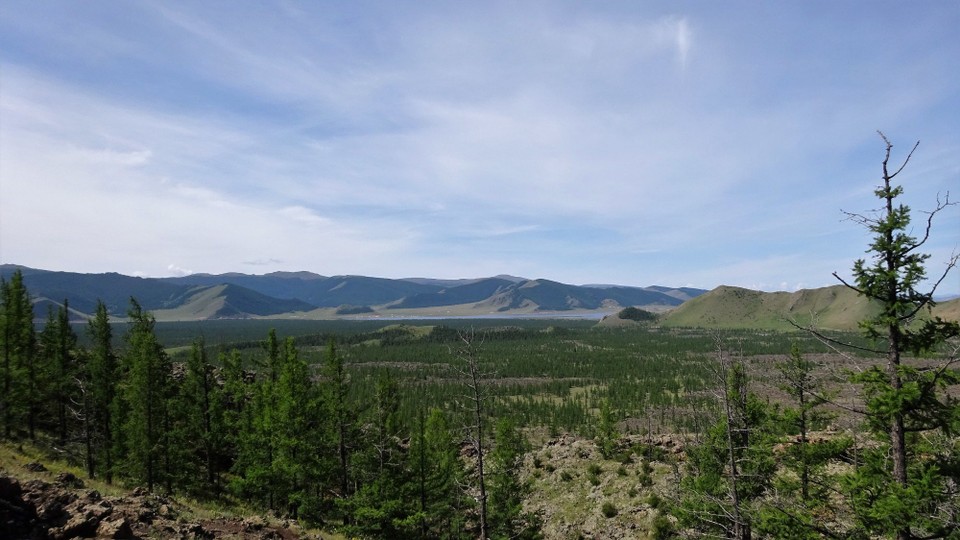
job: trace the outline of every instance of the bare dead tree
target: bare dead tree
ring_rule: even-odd
[[[481,367],[479,350],[483,342],[482,338],[478,339],[473,329],[459,332],[457,346],[452,352],[459,361],[455,368],[464,382],[467,392],[463,397],[462,406],[469,411],[470,423],[466,426],[467,440],[476,455],[477,487],[479,491],[478,501],[480,510],[480,539],[485,540],[489,537],[489,529],[487,507],[487,495],[484,463],[487,402],[490,397],[486,382],[496,374],[483,372]]]

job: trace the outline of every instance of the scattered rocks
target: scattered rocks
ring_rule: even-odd
[[[38,462],[31,462],[24,467],[31,472],[45,472],[47,471],[46,467],[42,464]]]
[[[126,517],[120,517],[111,521],[104,520],[100,523],[96,531],[97,538],[118,539],[130,539],[135,538],[130,524]]]
[[[56,478],[56,482],[64,486],[75,488],[84,488],[84,482],[73,474],[68,472],[60,472]]]
[[[180,521],[187,509],[170,498],[151,493],[145,489],[138,488],[121,497],[104,497],[98,491],[82,489],[83,482],[70,473],[59,473],[53,483],[40,480],[20,481],[13,477],[0,474],[0,538],[12,540],[95,538],[127,539],[144,538],[174,538],[198,540],[226,537],[241,540],[263,540],[273,538],[291,540],[302,537],[287,523],[277,525],[260,516],[237,519],[222,518],[203,521]]]

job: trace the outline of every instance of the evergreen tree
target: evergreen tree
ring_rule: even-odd
[[[868,427],[881,444],[862,451],[863,461],[846,480],[848,498],[856,513],[861,527],[867,534],[892,535],[901,540],[916,538],[937,538],[952,534],[959,528],[957,485],[960,481],[960,454],[954,445],[934,447],[930,444],[939,434],[952,432],[960,415],[957,402],[945,392],[945,388],[960,381],[960,375],[951,365],[956,359],[956,351],[951,352],[954,358],[931,368],[912,361],[906,356],[935,353],[944,343],[960,334],[960,324],[928,315],[935,290],[957,263],[958,256],[954,255],[941,275],[927,293],[919,290],[926,278],[925,263],[930,256],[919,251],[929,238],[935,215],[951,204],[948,197],[929,212],[920,240],[910,235],[910,208],[895,201],[903,194],[903,187],[893,184],[893,179],[903,171],[916,149],[916,144],[896,170],[890,164],[892,143],[880,132],[886,147],[882,168],[882,183],[874,192],[884,206],[873,215],[847,213],[848,217],[866,227],[874,235],[868,251],[872,260],[858,259],[853,266],[854,283],[849,283],[834,272],[836,278],[879,307],[877,314],[859,322],[866,335],[884,344],[885,363],[855,376],[854,381],[863,384]]]
[[[209,493],[217,493],[219,486],[219,481],[221,457],[224,450],[223,401],[223,392],[216,382],[214,375],[214,368],[207,360],[205,343],[202,337],[193,342],[190,356],[185,366],[183,381],[179,386],[179,436],[176,444],[181,448],[184,459],[179,470],[183,483],[196,490],[202,489]]]
[[[349,504],[355,525],[349,528],[347,532],[380,538],[409,538],[416,529],[415,519],[409,519],[416,513],[416,507],[409,504],[415,493],[406,468],[406,457],[400,443],[405,437],[399,415],[400,402],[397,381],[385,371],[377,379],[368,420],[364,427],[365,450],[357,454],[358,469],[355,474],[359,477],[360,488],[351,497]]]
[[[323,380],[322,385],[323,400],[327,422],[325,427],[327,444],[330,448],[333,462],[327,469],[331,477],[328,483],[335,487],[333,491],[337,500],[343,501],[352,494],[350,460],[355,447],[356,433],[356,414],[348,399],[350,381],[344,365],[343,359],[337,350],[335,341],[331,338],[328,343],[326,355],[322,371]],[[349,516],[345,516],[345,521],[349,521]]]
[[[518,538],[531,539],[539,537],[539,523],[535,516],[524,512],[522,507],[523,499],[528,490],[527,486],[520,480],[519,474],[527,447],[527,442],[512,420],[508,418],[501,418],[495,426],[494,448],[490,457],[490,529],[491,539],[507,539]]]
[[[249,389],[242,366],[242,359],[240,353],[236,348],[228,353],[223,351],[218,354],[219,363],[222,367],[223,384],[222,388],[223,418],[223,458],[226,463],[236,464],[240,447],[242,434],[251,431],[251,414]]]
[[[31,439],[35,438],[37,403],[39,394],[38,379],[39,375],[36,364],[36,337],[33,321],[33,309],[29,294],[23,282],[22,273],[18,268],[11,277],[10,281],[0,280],[0,339],[2,339],[2,376],[3,391],[0,397],[0,419],[3,423],[3,434],[8,440],[25,427]]]
[[[704,441],[688,450],[687,474],[680,482],[682,500],[674,511],[681,525],[704,535],[749,540],[752,536],[758,502],[770,485],[775,471],[775,463],[770,449],[775,432],[768,407],[748,389],[748,379],[741,359],[726,353],[720,336],[716,338],[717,353],[716,374],[721,390],[719,397],[721,417],[708,432]]]
[[[69,322],[69,305],[65,298],[63,305],[59,306],[55,316],[52,307],[48,310],[48,318],[40,337],[43,362],[37,376],[40,389],[39,402],[49,404],[53,409],[52,414],[56,428],[57,439],[61,446],[67,443],[69,427],[69,412],[72,404],[79,402],[77,354],[77,337]]]
[[[115,464],[114,450],[117,443],[113,415],[114,402],[118,400],[118,379],[120,375],[118,360],[112,346],[112,330],[106,305],[99,299],[94,316],[89,322],[87,331],[91,343],[87,359],[86,379],[87,391],[87,408],[86,417],[90,427],[92,455],[88,462],[88,471],[91,477],[95,477],[98,472],[103,475],[108,483],[112,483]]]
[[[256,501],[274,510],[276,492],[272,466],[274,457],[276,410],[274,406],[274,384],[268,379],[258,379],[250,384],[248,402],[243,408],[237,444],[237,457],[233,469],[236,475],[232,483],[234,490],[242,497]]]
[[[278,506],[295,519],[302,514],[316,517],[319,504],[317,492],[311,488],[317,484],[318,474],[315,451],[318,445],[320,415],[317,389],[310,376],[307,364],[298,354],[293,338],[286,338],[282,352],[282,360],[275,389],[276,417],[274,425],[275,450],[271,466],[278,493]]]
[[[817,364],[804,357],[797,343],[793,341],[789,357],[778,366],[782,381],[781,387],[793,401],[784,410],[778,419],[789,438],[782,459],[785,470],[791,473],[778,475],[773,484],[773,495],[769,496],[757,519],[757,532],[768,537],[798,539],[811,539],[842,534],[844,527],[835,526],[832,531],[823,522],[828,521],[835,523],[843,520],[836,518],[838,510],[831,502],[831,493],[837,490],[834,479],[824,473],[827,464],[834,459],[838,459],[851,443],[850,437],[811,438],[811,432],[824,426],[834,415],[820,409],[829,401],[821,382],[815,375]]]
[[[462,483],[463,469],[459,458],[457,442],[442,410],[433,408],[426,418],[421,412],[418,420],[416,433],[411,442],[410,455],[416,483],[419,510],[416,517],[422,539],[453,539],[463,537],[464,514],[467,510],[467,502],[458,486]]]
[[[607,459],[611,458],[615,451],[619,435],[616,429],[616,421],[608,398],[601,401],[599,415],[599,422],[595,439],[597,445],[602,456]]]
[[[171,480],[168,441],[167,435],[172,427],[168,401],[171,382],[171,367],[169,359],[154,333],[155,320],[151,314],[144,311],[137,301],[131,298],[131,307],[128,313],[132,325],[126,336],[127,345],[126,360],[129,370],[124,402],[128,410],[124,427],[126,448],[126,471],[136,481],[146,483],[147,489],[152,491],[157,483],[164,482],[169,489]]]

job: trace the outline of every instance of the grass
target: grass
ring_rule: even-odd
[[[22,481],[39,480],[52,483],[60,473],[70,473],[83,481],[85,489],[94,490],[107,497],[123,497],[135,486],[118,483],[108,484],[104,480],[88,478],[84,468],[49,449],[54,447],[49,440],[41,440],[36,444],[26,441],[0,441],[0,474],[7,474]],[[201,521],[219,519],[240,519],[255,515],[264,516],[263,513],[229,496],[216,500],[211,499],[199,500],[186,495],[177,494],[168,496],[178,507],[177,512],[180,519],[187,521]],[[345,536],[318,529],[303,528],[303,532],[314,538],[325,540],[347,540]],[[45,471],[31,471],[26,465],[37,462],[44,466]]]

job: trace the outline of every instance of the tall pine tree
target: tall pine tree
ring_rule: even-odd
[[[960,413],[957,402],[946,393],[946,386],[960,382],[960,375],[953,366],[958,351],[953,350],[949,359],[931,368],[908,357],[936,353],[947,341],[960,335],[960,324],[930,315],[935,290],[957,263],[958,255],[953,254],[944,271],[927,291],[920,291],[926,279],[925,263],[930,256],[920,251],[930,237],[934,217],[953,203],[941,200],[928,215],[919,239],[911,235],[911,213],[909,207],[897,201],[904,189],[892,182],[905,168],[919,143],[913,147],[898,167],[890,163],[892,143],[881,133],[886,149],[882,165],[881,185],[874,192],[884,206],[871,215],[847,213],[848,217],[864,226],[874,236],[868,251],[871,260],[859,259],[854,263],[852,284],[834,273],[836,278],[879,307],[877,314],[861,321],[864,334],[882,344],[885,363],[855,376],[854,381],[862,384],[867,410],[867,427],[876,435],[879,445],[864,450],[863,461],[847,479],[848,497],[866,534],[892,535],[899,540],[942,537],[960,528],[957,487],[960,482],[960,456],[955,445],[931,446],[938,435],[955,431]]]
[[[33,322],[33,309],[29,294],[24,284],[22,273],[19,269],[14,272],[9,282],[0,280],[0,335],[2,351],[2,379],[3,391],[0,397],[0,419],[3,423],[3,437],[10,439],[26,428],[30,437],[34,438],[36,434],[36,417],[37,401],[39,393],[36,351],[36,335]]]
[[[149,491],[162,481],[169,489],[171,483],[168,433],[172,427],[168,401],[171,383],[171,365],[169,359],[154,332],[155,320],[151,314],[143,310],[138,302],[131,298],[131,306],[128,315],[132,324],[126,336],[127,345],[126,360],[128,368],[124,403],[128,410],[124,426],[126,449],[126,469],[129,475],[137,481],[145,483]]]

